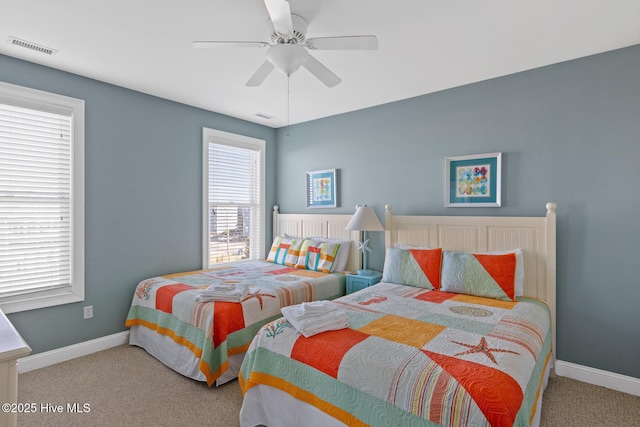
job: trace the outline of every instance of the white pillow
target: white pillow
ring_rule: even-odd
[[[347,264],[352,242],[349,240],[344,240],[327,238],[319,237],[310,237],[309,239],[322,241],[323,242],[336,243],[340,244],[336,258],[331,268],[331,272],[337,271],[341,272],[345,270]]]
[[[435,249],[435,248],[420,246],[413,245],[401,243],[398,243],[393,246],[396,248],[406,250],[412,249],[423,250]]]

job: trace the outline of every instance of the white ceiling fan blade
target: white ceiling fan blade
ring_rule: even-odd
[[[329,37],[311,38],[306,40],[305,44],[309,49],[316,50],[376,50],[378,47],[378,41],[376,36],[372,35],[364,35],[362,36],[347,36]]]
[[[228,47],[266,47],[270,45],[266,42],[258,41],[196,41],[192,42],[192,48],[205,48]]]
[[[273,71],[274,67],[269,61],[264,61],[263,63],[247,82],[245,85],[249,87],[254,87],[258,86],[263,83],[267,76]]]
[[[302,65],[328,87],[332,87],[340,83],[341,79],[338,77],[326,67],[316,59],[310,55],[308,55],[307,59]]]
[[[290,8],[288,1],[282,0],[264,0],[267,9],[274,27],[277,32],[283,35],[293,36],[293,23]]]

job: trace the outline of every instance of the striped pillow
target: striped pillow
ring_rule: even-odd
[[[267,258],[267,262],[272,262],[277,264],[294,266],[296,263],[299,256],[299,252],[302,241],[299,239],[277,236],[274,240]]]
[[[316,240],[305,239],[302,244],[299,257],[295,267],[298,268],[330,273],[332,266],[336,259],[337,254],[340,247],[340,243],[324,242]]]

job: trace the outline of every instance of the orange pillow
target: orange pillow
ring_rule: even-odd
[[[478,254],[462,252],[443,251],[442,274],[442,284],[440,290],[448,292],[478,296],[510,301],[515,300],[516,258],[516,253],[494,254]]]
[[[442,249],[404,249],[387,247],[382,280],[387,282],[412,286],[429,289],[440,289],[440,279],[442,256]]]

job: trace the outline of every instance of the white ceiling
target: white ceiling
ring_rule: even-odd
[[[342,83],[329,89],[302,68],[290,77],[290,124],[298,123],[395,101],[640,43],[640,0],[629,0],[290,0],[291,10],[308,20],[307,37],[376,34],[380,48],[375,51],[314,51],[313,55],[342,79]],[[0,53],[275,128],[287,125],[287,78],[274,70],[260,87],[247,88],[244,84],[265,59],[265,48],[193,49],[190,43],[195,40],[231,40],[268,41],[267,12],[263,0],[18,0],[0,0]],[[50,56],[8,44],[10,36],[56,49],[59,53]],[[259,113],[274,117],[269,120],[258,117]]]

